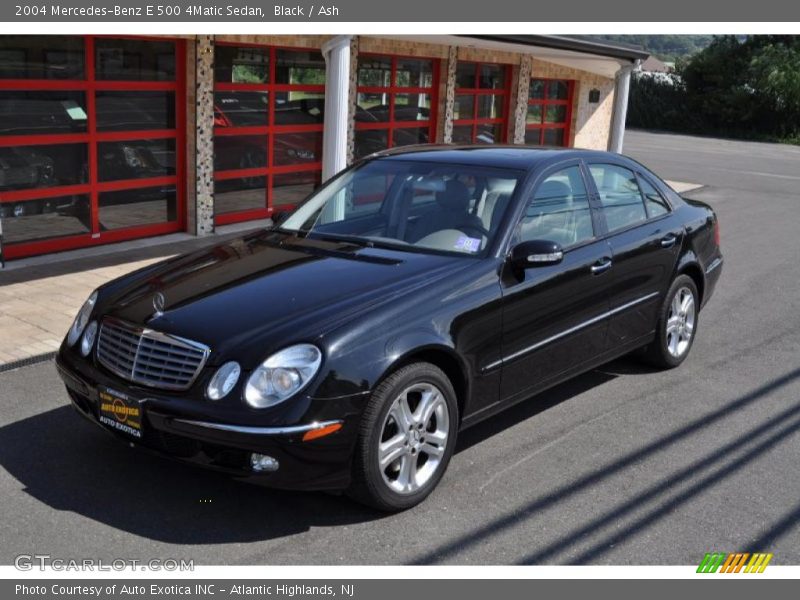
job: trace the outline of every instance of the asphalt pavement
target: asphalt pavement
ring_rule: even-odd
[[[688,195],[710,202],[720,215],[725,267],[714,298],[700,316],[698,336],[689,359],[676,371],[654,372],[629,359],[619,360],[569,382],[464,432],[449,469],[436,492],[421,506],[396,516],[379,515],[337,495],[268,491],[130,449],[74,415],[51,362],[0,374],[0,495],[3,499],[0,526],[0,564],[10,564],[16,554],[46,553],[61,558],[185,558],[200,564],[543,564],[698,564],[706,551],[761,551],[774,553],[773,564],[800,564],[800,193],[800,148],[628,131],[625,151],[667,178],[708,185]]]

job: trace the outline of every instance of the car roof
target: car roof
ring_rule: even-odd
[[[621,159],[620,155],[608,152],[570,148],[538,146],[506,145],[444,145],[425,144],[421,145],[407,146],[379,152],[368,157],[396,161],[421,161],[481,166],[497,168],[509,168],[519,170],[529,170],[546,162],[551,162],[559,159],[583,158],[589,160],[606,159]]]

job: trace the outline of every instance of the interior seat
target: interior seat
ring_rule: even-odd
[[[471,195],[466,185],[460,181],[453,179],[446,182],[445,189],[435,193],[435,207],[421,216],[410,229],[406,241],[415,243],[434,232],[449,229],[459,229],[464,226],[468,227],[465,233],[475,237],[483,226],[482,221],[476,216],[469,213]],[[478,232],[473,228],[478,227]]]

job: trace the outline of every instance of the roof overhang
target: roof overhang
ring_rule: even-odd
[[[497,35],[493,36],[473,35],[400,35],[396,36],[379,36],[411,41],[527,54],[541,60],[611,78],[623,67],[629,66],[648,57],[649,53],[641,50],[560,36],[526,35]]]

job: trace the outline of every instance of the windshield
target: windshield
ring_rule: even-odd
[[[501,220],[522,175],[516,171],[449,164],[378,159],[366,163],[334,180],[302,205],[280,225],[280,229],[304,233],[314,237],[328,237],[405,248],[474,255],[481,255],[489,246],[497,233]]]

